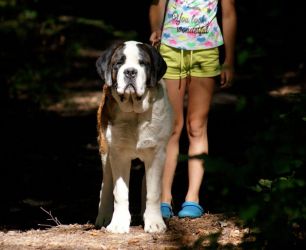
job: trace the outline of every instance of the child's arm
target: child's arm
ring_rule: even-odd
[[[235,5],[235,0],[221,0],[222,16],[222,26],[224,42],[225,50],[225,60],[223,65],[223,69],[221,75],[221,86],[224,87],[230,85],[234,75],[234,61],[235,47],[235,43],[237,23],[237,19]]]
[[[153,0],[149,10],[149,15],[151,30],[150,42],[151,42],[153,46],[159,43],[161,38],[161,34],[164,16],[166,5],[167,0]]]

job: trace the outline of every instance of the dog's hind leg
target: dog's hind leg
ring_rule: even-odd
[[[103,157],[102,155],[103,173],[103,179],[101,187],[100,195],[100,199],[98,215],[95,222],[95,226],[99,228],[103,227],[102,226],[106,227],[110,222],[112,217],[114,206],[113,207],[114,202],[113,193],[113,181],[112,174],[108,157],[105,154]]]
[[[146,205],[146,196],[147,192],[146,187],[146,178],[145,173],[142,179],[141,195],[141,214],[143,215],[145,211]]]

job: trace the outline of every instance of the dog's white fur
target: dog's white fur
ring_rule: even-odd
[[[107,152],[101,152],[103,171],[103,180],[100,195],[99,211],[96,221],[97,226],[107,226],[107,230],[114,233],[125,233],[129,232],[131,217],[129,210],[129,182],[131,163],[132,159],[138,158],[144,162],[146,183],[146,207],[143,215],[144,221],[144,231],[149,232],[163,232],[167,229],[161,215],[160,208],[161,178],[166,155],[166,146],[172,130],[172,113],[165,86],[159,78],[154,86],[148,87],[148,77],[153,77],[148,74],[144,66],[140,65],[142,55],[149,52],[141,48],[138,42],[130,41],[124,43],[121,51],[114,49],[108,53],[107,61],[97,64],[99,73],[109,86],[110,90],[102,112],[102,120],[104,114],[107,118],[104,134],[107,144]],[[129,86],[129,80],[125,76],[125,70],[133,68],[137,71],[133,86]],[[112,64],[116,65],[116,61],[122,52],[125,57],[125,61],[116,72],[108,69]],[[153,67],[152,56],[150,64],[145,66]],[[107,67],[101,67],[106,63]],[[149,49],[155,53],[154,49]],[[159,66],[155,66],[157,71]]]

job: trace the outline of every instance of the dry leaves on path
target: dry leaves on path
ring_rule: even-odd
[[[63,249],[67,250],[72,249],[76,250],[91,249],[180,249],[184,248],[197,249],[203,249],[207,246],[213,246],[219,249],[230,246],[233,249],[243,249],[240,246],[243,241],[249,241],[254,239],[248,236],[249,230],[241,225],[236,217],[227,217],[221,214],[207,214],[201,218],[195,219],[178,219],[176,216],[169,220],[167,233],[161,234],[150,234],[144,232],[142,226],[132,226],[129,234],[114,234],[106,232],[105,229],[97,230],[90,224],[81,225],[77,224],[71,225],[61,225],[44,230],[32,230],[23,232],[15,231],[0,232],[0,249],[15,250],[50,249]]]

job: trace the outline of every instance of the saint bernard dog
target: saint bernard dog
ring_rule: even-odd
[[[131,217],[129,210],[129,184],[131,161],[137,158],[144,162],[145,170],[146,193],[145,208],[143,215],[145,232],[155,233],[166,231],[166,226],[161,215],[160,206],[161,178],[166,155],[166,146],[172,131],[172,112],[164,84],[161,79],[165,72],[167,67],[165,62],[157,50],[149,44],[133,41],[127,41],[107,49],[96,62],[97,70],[103,81],[103,91],[101,103],[98,110],[98,138],[103,170],[103,178],[100,196],[99,210],[96,222],[97,227],[107,226],[105,230],[115,233],[125,233],[129,232]]]

